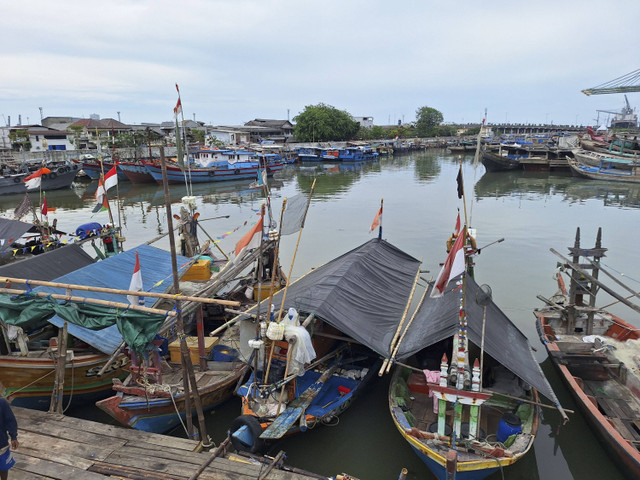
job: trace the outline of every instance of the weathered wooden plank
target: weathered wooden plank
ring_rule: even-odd
[[[57,480],[105,480],[102,475],[76,468],[21,454],[16,451],[13,456],[16,460],[16,468],[30,473],[42,475]]]
[[[10,472],[11,480],[55,480],[50,477],[41,475],[38,474],[17,469],[15,466]]]
[[[115,449],[125,445],[128,441],[101,434],[92,433],[85,430],[80,430],[73,428],[69,428],[57,421],[45,422],[38,420],[34,421],[29,418],[18,418],[19,428],[21,432],[30,432],[47,435],[48,436],[91,445],[98,445],[103,448],[108,448]]]
[[[80,459],[92,460],[93,458],[104,459],[116,449],[111,447],[103,448],[98,444],[87,444],[80,442],[76,442],[58,438],[53,438],[46,435],[41,435],[26,431],[19,431],[20,440],[22,445],[32,453],[37,451],[62,454],[66,453],[78,459],[78,467],[86,469],[89,465],[80,466],[84,463]],[[71,466],[77,466],[72,463],[68,464]],[[69,462],[74,462],[70,459]]]

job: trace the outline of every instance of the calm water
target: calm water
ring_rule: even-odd
[[[581,227],[583,246],[592,247],[598,226],[603,228],[603,245],[610,250],[602,262],[631,287],[640,290],[640,261],[636,251],[640,230],[640,186],[607,184],[576,179],[564,173],[486,173],[481,164],[474,170],[471,157],[462,158],[467,208],[480,247],[504,237],[506,241],[483,250],[476,260],[476,281],[492,286],[494,300],[527,336],[537,350],[536,355],[566,409],[576,408],[537,338],[532,310],[542,304],[535,295],[549,296],[555,292],[552,275],[558,259],[549,250],[550,246],[563,253],[573,243],[576,227]],[[383,237],[416,258],[422,258],[427,277],[436,275],[445,256],[444,242],[452,232],[458,207],[464,215],[463,206],[456,193],[457,159],[443,151],[432,151],[355,165],[304,165],[287,168],[275,182],[272,199],[274,216],[278,217],[283,198],[309,192],[314,178],[318,178],[293,270],[293,279],[372,238],[369,228],[383,196],[384,200]],[[322,427],[274,445],[274,451],[285,450],[290,464],[326,475],[346,472],[362,479],[394,480],[404,466],[412,479],[432,478],[429,472],[400,437],[390,419],[386,398],[389,378],[382,378],[341,418],[337,427]],[[562,427],[555,411],[545,409],[534,448],[526,457],[504,471],[505,479],[623,479],[578,412],[568,424]],[[195,188],[203,226],[214,239],[230,232],[219,244],[226,251],[232,251],[237,240],[248,230],[244,222],[252,223],[263,199],[259,193],[246,189],[246,183],[226,183],[219,185],[203,185]],[[154,185],[136,185],[120,182],[121,207],[119,211],[128,250],[167,231],[163,189]],[[48,208],[55,207],[59,229],[71,231],[86,221],[108,222],[107,213],[92,214],[96,182],[75,184],[73,190],[47,193]],[[235,398],[208,417],[209,433],[217,443],[225,437],[227,427],[241,409]],[[284,237],[281,248],[282,264],[288,272],[298,236]],[[10,215],[21,197],[0,197],[0,214]],[[640,318],[628,308],[617,305],[610,309],[640,327]],[[186,188],[171,186],[174,214]],[[77,413],[88,418],[104,419],[92,409]],[[599,305],[614,302],[604,292],[600,292]],[[157,246],[169,247],[166,237]],[[228,214],[229,218],[205,220]],[[502,479],[500,471],[491,478]]]

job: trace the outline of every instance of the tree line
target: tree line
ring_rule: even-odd
[[[442,125],[444,118],[441,112],[436,109],[426,106],[417,109],[415,122],[411,124],[385,127],[380,126],[364,127],[354,120],[348,112],[323,103],[306,106],[304,110],[294,118],[294,139],[299,142],[322,142],[326,141],[365,140],[403,138],[417,138],[451,136],[456,135],[456,127],[449,125]]]

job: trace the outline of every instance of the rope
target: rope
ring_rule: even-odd
[[[71,370],[72,368],[71,375],[71,387],[70,398],[69,398],[67,406],[64,408],[62,413],[66,413],[71,404],[71,403],[73,396],[74,390],[74,386],[75,374],[74,376],[75,368],[75,364],[73,360],[71,362]],[[64,391],[63,394],[64,396]]]
[[[178,391],[180,388],[178,384],[173,385],[169,384],[154,384],[150,383],[145,375],[142,380],[138,379],[136,381],[139,385],[145,387],[145,394],[149,394],[153,395],[159,392],[163,392],[169,394],[176,413],[181,424],[188,438],[192,437],[189,434],[186,426],[182,419],[175,400],[173,393],[173,387],[175,387]]]
[[[622,277],[624,277],[634,282],[639,283],[640,283],[640,281],[635,279],[632,277],[630,277],[624,273],[617,270],[609,265],[602,263],[600,263],[609,269],[615,272]]]
[[[41,377],[28,384],[23,387],[12,392],[8,395],[8,397],[12,396],[17,393],[18,393],[48,376],[55,372],[55,370],[51,370],[51,371],[47,373]]]

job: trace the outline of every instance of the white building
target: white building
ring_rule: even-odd
[[[374,126],[373,123],[373,117],[352,117],[354,121],[358,122],[359,123],[361,127],[367,128],[371,128]]]

